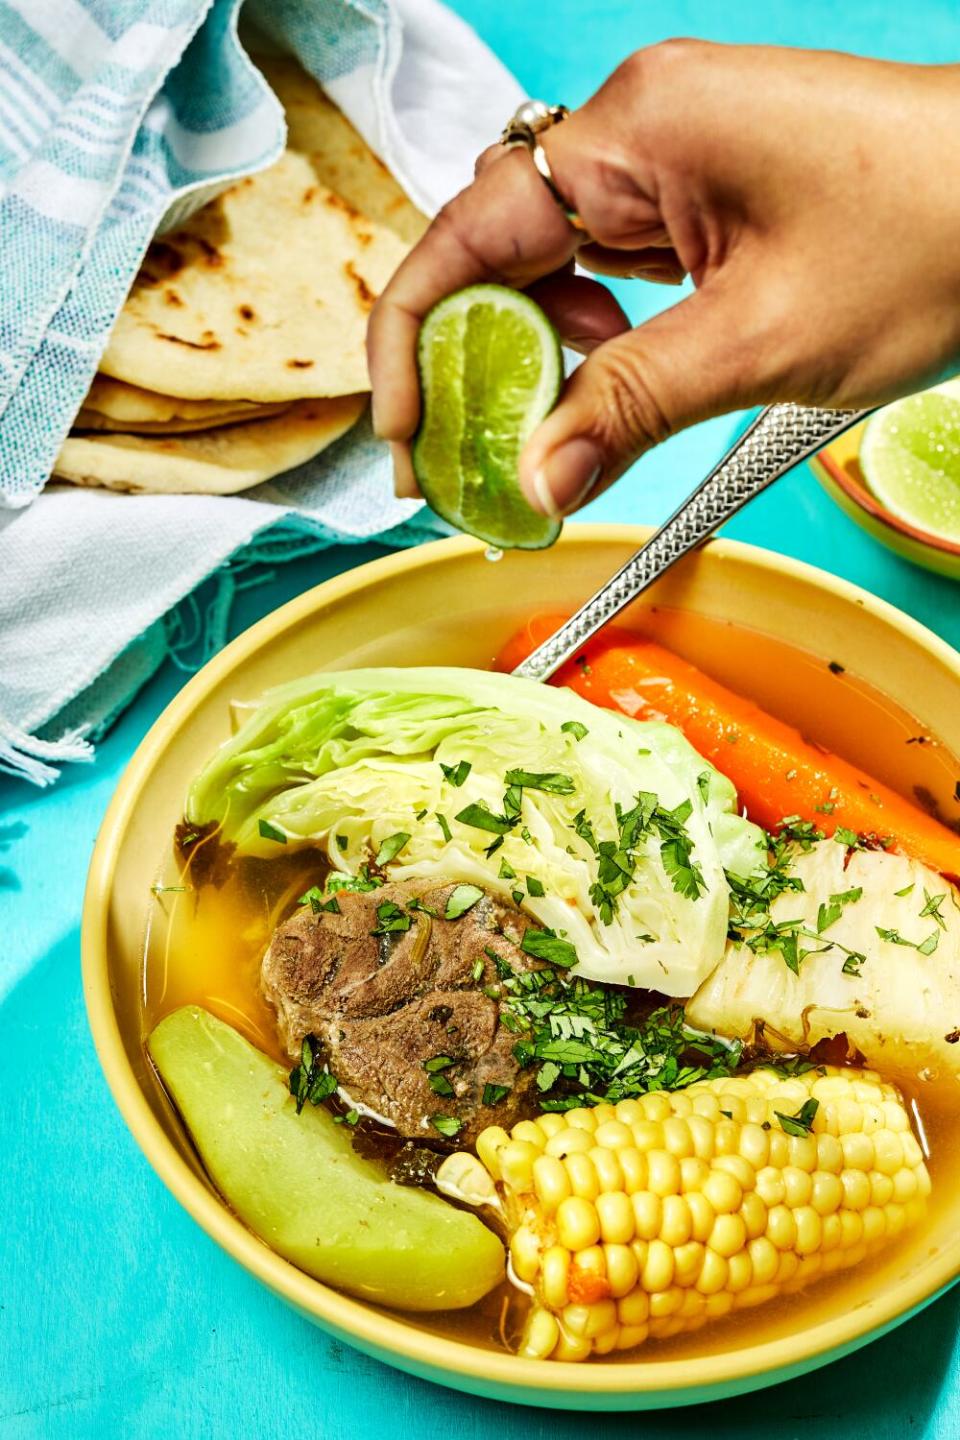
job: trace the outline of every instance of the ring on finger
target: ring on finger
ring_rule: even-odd
[[[523,147],[527,150],[540,177],[567,220],[577,230],[586,234],[586,225],[578,211],[570,205],[555,181],[546,153],[540,141],[541,134],[568,116],[568,107],[561,105],[551,105],[539,100],[530,100],[523,103],[506,124],[500,138],[500,144],[507,148]]]

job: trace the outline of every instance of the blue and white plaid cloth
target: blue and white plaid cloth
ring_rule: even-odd
[[[281,153],[285,136],[282,109],[236,37],[240,0],[0,0],[0,520],[0,767],[44,784],[54,777],[59,760],[89,756],[89,743],[170,648],[156,641],[161,618],[207,576],[229,574],[226,564],[272,525],[282,526],[272,556],[345,540],[380,538],[407,544],[443,531],[435,517],[418,504],[393,499],[384,451],[363,426],[315,462],[240,497],[135,497],[46,486],[53,461],[89,386],[113,322],[154,231],[174,224],[238,175],[267,165]],[[435,0],[248,0],[244,13],[273,43],[294,53],[340,105],[420,207],[430,214],[470,177],[473,158],[494,136],[520,97],[518,86],[467,26]]]

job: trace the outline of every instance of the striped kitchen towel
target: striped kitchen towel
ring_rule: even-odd
[[[0,500],[0,767],[43,783],[54,777],[60,760],[90,755],[89,742],[162,658],[163,646],[143,647],[171,606],[279,523],[288,549],[378,538],[408,544],[444,531],[425,506],[392,497],[386,453],[363,425],[311,464],[240,497],[83,495],[59,485],[44,490],[57,452],[89,386],[114,320],[153,233],[178,221],[238,176],[271,163],[283,149],[285,130],[281,107],[238,40],[239,0],[0,0]],[[431,213],[470,178],[474,157],[496,134],[522,95],[516,83],[464,23],[435,0],[247,0],[243,16],[304,65],[334,98],[423,211]],[[171,538],[144,549],[147,505]],[[137,645],[150,662],[127,664],[123,657]],[[137,673],[127,692],[115,677]]]

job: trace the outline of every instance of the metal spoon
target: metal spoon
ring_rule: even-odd
[[[698,547],[747,502],[796,465],[872,413],[872,409],[854,410],[831,410],[786,403],[765,408],[698,487],[674,513],[601,589],[588,599],[574,615],[515,669],[514,674],[543,682],[621,610],[688,553]]]

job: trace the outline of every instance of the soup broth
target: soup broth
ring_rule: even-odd
[[[683,655],[711,675],[800,729],[805,736],[849,759],[906,796],[919,801],[955,827],[960,811],[956,793],[960,765],[950,752],[905,711],[851,673],[841,659],[817,657],[761,635],[685,613],[653,609],[644,620],[643,633]],[[186,1004],[200,1004],[234,1027],[281,1064],[288,1063],[280,1045],[274,1015],[260,993],[258,969],[271,932],[297,909],[298,898],[312,885],[322,885],[329,865],[320,851],[305,849],[271,860],[226,860],[213,882],[194,886],[191,871],[179,873],[171,857],[156,884],[146,932],[142,1013],[144,1038],[164,1016]],[[841,1307],[849,1310],[933,1253],[931,1240],[960,1186],[960,1151],[955,1143],[956,1082],[892,1075],[902,1089],[928,1159],[933,1185],[928,1221],[874,1259],[755,1309],[737,1312],[701,1330],[604,1358],[620,1362],[725,1352],[786,1335],[828,1319]],[[506,1283],[469,1311],[405,1317],[415,1327],[495,1348],[516,1342],[527,1300]]]

